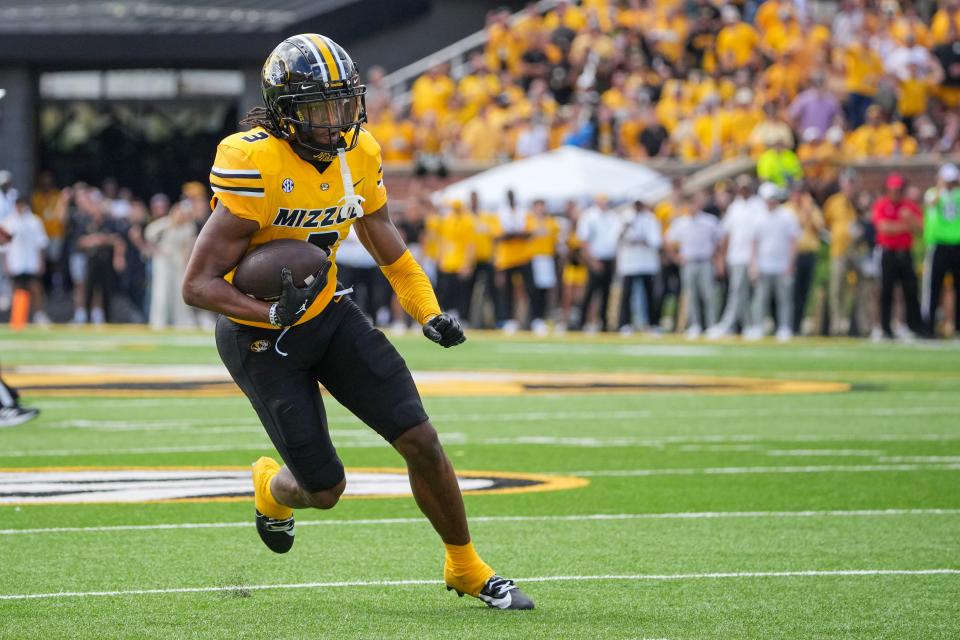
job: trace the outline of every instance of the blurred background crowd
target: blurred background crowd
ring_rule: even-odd
[[[451,160],[491,161],[526,157],[567,143],[632,159],[673,157],[692,164],[748,155],[765,164],[795,165],[797,161],[907,156],[919,153],[960,151],[960,0],[942,0],[939,5],[903,0],[843,0],[837,5],[788,0],[728,2],[710,0],[583,0],[579,5],[563,0],[544,13],[534,3],[515,17],[504,9],[488,15],[486,44],[454,78],[447,64],[436,65],[412,84],[408,104],[397,104],[381,89],[383,70],[373,69],[368,79],[371,129],[382,143],[387,162],[416,162],[422,170],[440,169]]]
[[[838,4],[787,1],[563,0],[532,5],[515,14],[501,8],[489,12],[482,43],[458,65],[434,64],[403,92],[387,89],[383,68],[367,72],[369,129],[381,143],[386,166],[411,176],[390,208],[396,223],[434,281],[442,303],[473,327],[551,331],[681,332],[695,337],[837,335],[908,339],[954,333],[960,321],[957,300],[960,283],[960,189],[955,165],[935,159],[934,179],[913,182],[893,168],[864,176],[851,168],[870,160],[891,165],[960,153],[960,0],[934,2],[844,0]],[[210,325],[212,318],[183,305],[178,287],[196,235],[210,213],[207,184],[189,181],[176,193],[139,193],[111,178],[61,185],[49,171],[38,174],[32,192],[18,194],[9,171],[0,171],[0,238],[6,237],[0,292],[0,316],[10,310],[15,290],[30,291],[30,322],[147,322],[153,327]],[[449,201],[435,195],[451,167],[522,159],[567,144],[660,167],[676,176],[748,162],[709,179],[676,177],[668,197],[617,203],[600,194],[557,207],[544,200],[520,201],[510,191]],[[357,301],[378,324],[402,330],[408,322],[373,261],[352,234],[337,253],[343,282],[354,287]]]
[[[466,201],[452,200],[435,205],[426,191],[395,215],[397,226],[435,284],[442,305],[473,327],[500,328],[509,333],[525,327],[539,334],[569,330],[636,332],[684,331],[688,338],[717,338],[738,333],[751,340],[773,332],[781,340],[805,334],[912,338],[954,333],[960,321],[960,170],[946,163],[939,168],[937,184],[924,192],[897,173],[888,174],[880,191],[867,190],[852,169],[840,174],[838,190],[820,204],[804,181],[792,181],[788,188],[744,174],[688,195],[682,179],[674,179],[672,193],[660,202],[615,204],[601,194],[585,206],[572,200],[560,211],[549,210],[544,199],[521,205],[509,190],[498,208],[484,209],[476,192]],[[6,275],[0,293],[0,310],[9,309],[13,288],[27,289],[32,295],[32,322],[69,321],[76,323],[147,322],[154,328],[210,325],[213,319],[182,304],[180,282],[197,233],[210,213],[207,188],[201,183],[186,183],[177,202],[160,193],[144,202],[109,178],[100,187],[81,183],[58,189],[45,174],[34,194],[19,196],[9,185],[9,175],[0,172],[0,226],[12,239],[5,247]],[[403,331],[407,321],[379,268],[352,233],[341,245],[337,257],[342,281],[353,286],[358,304],[380,325]]]

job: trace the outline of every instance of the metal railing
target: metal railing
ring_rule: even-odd
[[[384,86],[392,97],[393,104],[399,108],[404,108],[410,104],[410,87],[415,79],[438,64],[450,63],[450,76],[456,81],[467,73],[468,59],[469,54],[483,47],[487,40],[487,30],[483,28],[425,57],[388,74],[383,79]],[[535,4],[536,10],[542,14],[559,4],[558,0],[541,0]],[[513,25],[520,17],[521,11],[511,15],[509,21]]]

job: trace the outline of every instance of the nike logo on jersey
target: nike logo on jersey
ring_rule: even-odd
[[[363,214],[362,208],[357,207],[351,202],[340,206],[334,206],[323,209],[299,209],[279,208],[272,223],[275,226],[295,228],[323,228],[341,224],[359,217]]]

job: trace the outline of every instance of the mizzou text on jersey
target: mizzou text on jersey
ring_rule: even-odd
[[[325,166],[310,163],[297,154],[288,143],[269,134],[262,127],[228,136],[220,143],[210,175],[210,184],[214,193],[211,203],[213,209],[219,201],[235,216],[256,222],[259,228],[252,236],[249,249],[276,239],[297,239],[310,242],[327,250],[334,264],[330,272],[328,284],[297,324],[304,323],[319,314],[332,298],[336,287],[336,252],[339,244],[347,235],[351,226],[360,216],[376,212],[387,203],[387,195],[383,180],[380,147],[372,135],[361,128],[356,147],[344,155],[348,166],[345,170],[338,157]],[[355,198],[345,191],[344,175],[349,175]],[[268,328],[268,324],[233,318],[238,323]]]

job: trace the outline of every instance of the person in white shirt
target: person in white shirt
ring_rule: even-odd
[[[717,307],[715,294],[713,261],[719,245],[721,230],[717,217],[703,210],[708,198],[701,192],[694,199],[693,206],[671,224],[666,238],[668,247],[676,255],[681,268],[682,294],[686,309],[687,326],[686,333],[688,338],[700,337],[704,326],[712,326],[717,321]]]
[[[662,246],[662,230],[661,223],[650,209],[638,199],[631,209],[625,212],[623,219],[623,227],[616,260],[617,272],[623,277],[619,319],[620,333],[630,334],[635,327],[655,327],[659,325],[659,301],[655,295],[654,280],[660,269],[660,250]]]
[[[13,282],[14,289],[21,289],[30,293],[34,324],[48,325],[50,321],[44,310],[43,292],[41,279],[45,265],[44,252],[48,245],[48,240],[41,219],[31,211],[26,198],[18,197],[15,202],[13,211],[0,222],[10,239],[6,247],[6,270]]]
[[[777,339],[783,342],[792,338],[793,290],[793,274],[795,266],[797,240],[801,234],[801,228],[796,218],[783,204],[787,197],[786,192],[772,183],[764,183],[759,190],[759,194],[767,204],[768,212],[756,224],[750,270],[755,289],[752,304],[753,325],[744,334],[745,339],[756,340],[765,334],[763,327],[766,311],[769,307],[771,294],[776,294],[777,324]]]
[[[0,170],[0,221],[14,212],[14,204],[18,196],[18,192],[12,185],[12,174],[6,170]]]
[[[577,225],[577,234],[583,245],[583,252],[589,272],[587,286],[581,305],[582,328],[586,328],[592,301],[595,296],[599,296],[600,301],[597,313],[597,322],[601,331],[607,331],[607,320],[610,292],[615,271],[615,264],[621,232],[621,220],[617,211],[610,207],[609,199],[603,194],[595,196],[594,205],[585,211]]]
[[[719,267],[726,269],[729,284],[726,305],[720,321],[708,330],[708,337],[714,338],[731,334],[738,323],[745,329],[749,324],[749,302],[750,288],[749,267],[752,255],[755,225],[767,212],[766,203],[754,193],[752,179],[746,175],[741,175],[737,180],[738,194],[727,210],[721,222],[723,237],[720,253],[725,256],[725,262],[718,262]]]

